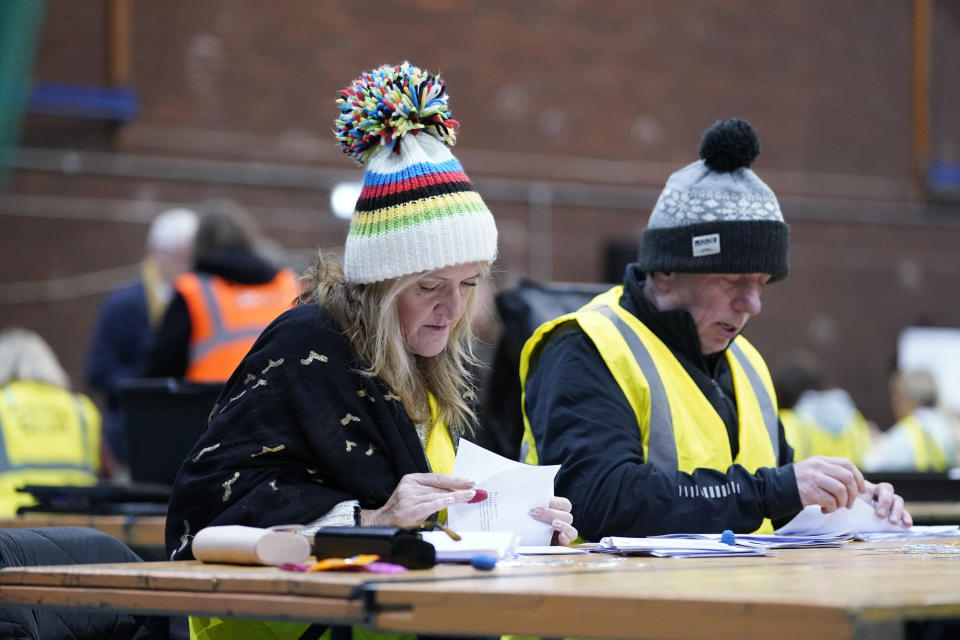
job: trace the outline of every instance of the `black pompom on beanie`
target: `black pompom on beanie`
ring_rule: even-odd
[[[722,273],[768,273],[772,281],[783,280],[789,273],[789,226],[784,222],[775,193],[748,167],[760,152],[759,142],[753,128],[744,120],[733,118],[717,122],[706,131],[700,145],[700,159],[671,175],[654,208],[642,237],[638,263],[643,272]]]

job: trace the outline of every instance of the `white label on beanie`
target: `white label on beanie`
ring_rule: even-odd
[[[693,257],[698,257],[717,254],[721,253],[719,234],[715,233],[707,235],[693,237],[692,242],[692,247]]]

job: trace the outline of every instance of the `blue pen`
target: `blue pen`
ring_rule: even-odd
[[[495,568],[497,561],[494,557],[484,554],[476,554],[471,557],[470,564],[476,569],[489,571]]]
[[[722,533],[720,538],[720,542],[728,545],[735,546],[736,542],[734,534],[731,529],[725,529]]]

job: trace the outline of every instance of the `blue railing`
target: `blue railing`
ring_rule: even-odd
[[[124,122],[128,122],[135,117],[139,109],[139,99],[134,91],[122,88],[94,87],[45,82],[36,82],[33,87],[28,106],[28,112],[52,115],[81,117]]]

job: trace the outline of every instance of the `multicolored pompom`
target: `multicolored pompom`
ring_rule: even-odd
[[[452,119],[444,84],[438,77],[405,62],[400,65],[384,65],[375,70],[364,73],[349,86],[341,91],[337,102],[341,112],[336,122],[336,136],[344,152],[351,155],[362,165],[378,147],[387,147],[398,152],[401,138],[409,133],[425,132],[450,146],[455,145],[458,122]]]

